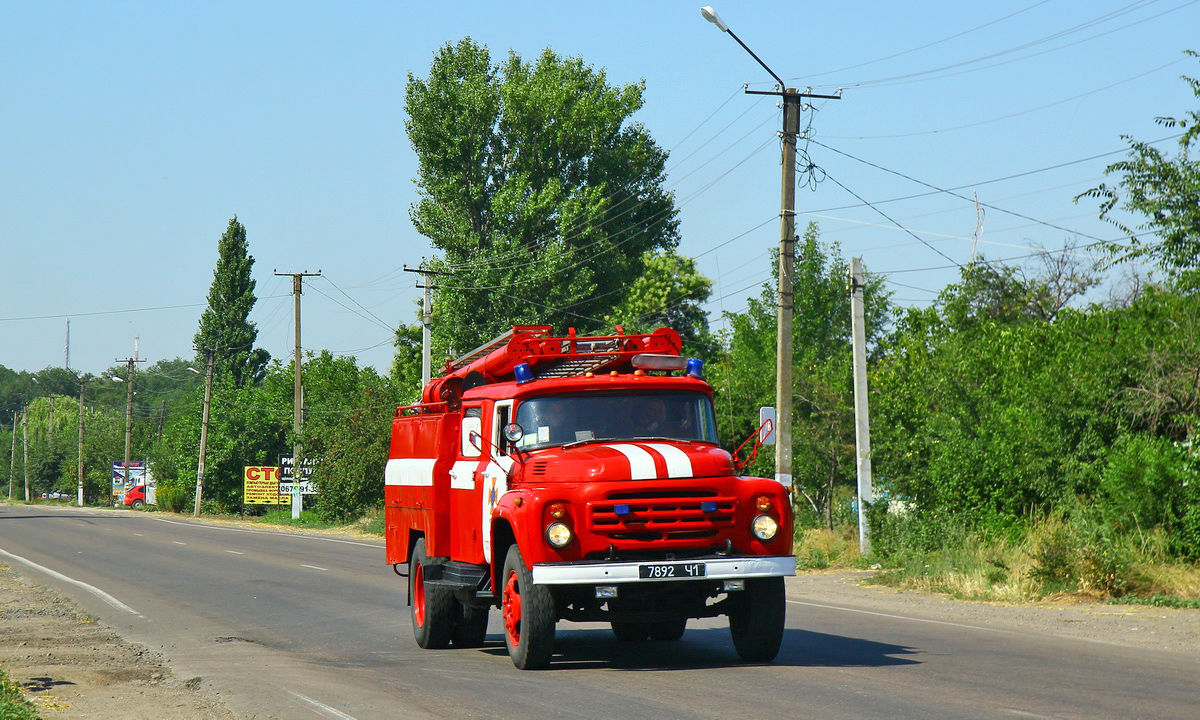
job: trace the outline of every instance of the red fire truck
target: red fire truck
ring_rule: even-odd
[[[777,655],[785,625],[784,575],[795,575],[792,511],[787,489],[774,480],[740,476],[738,461],[718,445],[711,387],[704,381],[701,361],[681,357],[681,336],[665,327],[648,334],[626,334],[554,337],[549,326],[515,326],[512,331],[450,363],[423,391],[422,402],[395,410],[386,474],[386,560],[399,575],[407,567],[412,626],[421,648],[478,647],[484,643],[490,607],[500,608],[508,651],[517,668],[538,669],[550,664],[557,620],[609,622],[618,640],[678,640],[690,618],[728,616],[733,643],[742,660],[767,662]]]

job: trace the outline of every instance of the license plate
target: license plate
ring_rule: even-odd
[[[668,564],[645,564],[639,565],[639,578],[644,579],[657,579],[661,580],[678,579],[690,579],[706,577],[706,567],[704,563],[672,563]]]

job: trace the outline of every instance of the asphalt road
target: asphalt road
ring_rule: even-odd
[[[603,626],[560,623],[554,663],[546,672],[518,672],[505,654],[498,613],[493,611],[486,647],[473,650],[422,651],[413,643],[406,605],[406,584],[383,563],[382,543],[252,530],[169,519],[150,513],[0,505],[0,560],[63,592],[129,638],[165,653],[179,678],[198,677],[244,718],[567,718],[607,720],[631,718],[807,718],[822,719],[1200,718],[1200,662],[1196,655],[1126,647],[1005,628],[934,620],[803,601],[802,578],[789,579],[788,629],[779,658],[770,665],[739,665],[723,621],[693,621],[680,643],[622,644]]]

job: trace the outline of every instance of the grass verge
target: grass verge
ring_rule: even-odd
[[[25,699],[22,688],[10,679],[4,671],[0,668],[0,720],[41,720],[33,705]]]

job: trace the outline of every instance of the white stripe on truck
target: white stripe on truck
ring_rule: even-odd
[[[687,454],[676,446],[664,444],[647,444],[646,446],[661,454],[666,462],[668,478],[689,478],[693,476],[693,469],[690,459]]]
[[[658,477],[653,458],[648,451],[636,445],[628,444],[614,444],[606,446],[623,453],[629,461],[632,480],[654,479]]]
[[[406,458],[404,459],[389,459],[385,468],[385,484],[403,486],[433,486],[432,472],[436,459],[432,458]]]

